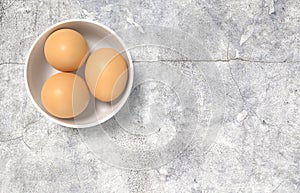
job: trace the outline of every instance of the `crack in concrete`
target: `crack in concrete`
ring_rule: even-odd
[[[287,64],[300,63],[300,61],[271,61],[255,60],[251,60],[240,58],[231,58],[227,59],[214,59],[210,60],[206,59],[194,59],[188,60],[190,59],[184,60],[186,59],[180,60],[182,59],[167,60],[163,59],[155,60],[133,60],[133,62],[228,62],[226,63],[233,61],[237,61],[253,63],[260,63],[265,64],[263,63],[272,64]]]
[[[287,180],[285,179],[280,182],[282,183],[278,183],[280,184],[271,192],[273,193]]]
[[[23,137],[22,140],[26,147],[31,151],[33,151],[32,147],[30,147],[25,141]]]
[[[243,95],[242,94],[240,87],[237,82],[238,81],[234,78],[231,67],[229,64],[229,70],[231,77],[234,82],[234,83],[236,86],[238,90],[240,96],[244,103],[245,105],[246,103],[246,101]]]
[[[239,84],[238,84],[236,79],[234,78],[230,64],[229,65],[229,71],[232,79],[238,90],[240,96],[243,102],[243,105],[252,113],[260,120],[261,120],[261,117],[257,115],[257,114],[251,107],[246,104],[248,104],[244,96],[241,91]]]
[[[176,59],[172,60],[167,59],[149,60],[134,60],[132,61],[137,63],[140,62],[225,62],[227,63],[233,61],[237,61],[253,63],[258,63],[265,64],[263,63],[270,64],[289,64],[300,63],[300,61],[271,61],[255,60],[251,60],[240,58],[232,58],[228,59],[214,59],[210,60],[206,59]],[[0,66],[3,65],[8,65],[12,64],[19,65],[23,65],[26,63],[22,62],[2,62],[1,64],[0,62]]]
[[[28,128],[27,127],[36,123],[40,121],[43,117],[40,117],[39,119],[31,121],[28,123],[24,125],[25,130],[25,134]]]
[[[21,136],[10,139],[4,140],[0,140],[1,143],[3,143],[17,140],[24,137],[23,136],[22,134]]]
[[[13,65],[11,64],[20,65],[24,65],[24,63],[16,62],[2,62],[1,64],[0,62],[0,66],[3,65]]]
[[[10,4],[5,7],[4,8],[4,4],[2,0],[0,2],[0,18],[1,28],[3,25],[3,19],[5,15],[5,10],[7,10],[17,1],[15,0],[10,3]]]
[[[16,0],[12,1],[8,6],[2,8],[3,11],[8,9],[17,1]]]
[[[34,20],[33,31],[36,31],[37,23],[38,19],[39,7],[40,6],[36,5],[36,9],[34,13]]]

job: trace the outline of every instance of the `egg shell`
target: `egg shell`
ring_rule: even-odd
[[[128,77],[128,68],[125,60],[119,52],[112,48],[100,48],[92,53],[89,57],[86,63],[85,72],[85,78],[90,91],[98,100],[105,102],[110,102],[118,98],[122,93],[125,89]]]
[[[88,105],[90,98],[89,90],[84,80],[80,77],[72,73],[59,73],[54,75],[47,79],[42,88],[41,93],[41,97],[43,105],[48,112],[53,115],[60,118],[72,118],[78,115],[83,112]]]
[[[82,35],[78,32],[74,30],[70,29],[61,29],[52,33],[47,39],[44,46],[44,52],[47,62],[52,66],[58,70],[66,72],[74,71],[80,68],[85,62],[88,55],[89,50],[88,45],[86,41]]]

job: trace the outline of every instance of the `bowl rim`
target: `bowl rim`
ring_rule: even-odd
[[[130,54],[122,39],[121,39],[117,33],[107,26],[104,25],[96,21],[94,21],[87,19],[67,19],[69,20],[64,20],[54,24],[49,27],[42,32],[35,40],[32,44],[27,54],[25,62],[24,74],[26,91],[27,91],[27,94],[37,110],[43,115],[51,121],[55,123],[66,127],[73,128],[86,128],[95,126],[100,124],[110,119],[111,118],[124,106],[128,99],[132,89],[134,73],[132,59]],[[44,111],[36,102],[31,93],[28,82],[28,76],[27,78],[28,72],[28,66],[30,57],[34,48],[40,39],[49,31],[58,26],[62,24],[70,23],[72,22],[81,22],[93,24],[98,26],[106,30],[112,35],[116,38],[123,48],[125,53],[128,58],[128,70],[129,74],[128,78],[127,83],[128,88],[126,89],[122,95],[121,100],[122,100],[120,104],[109,114],[104,118],[90,123],[82,124],[79,125],[66,123],[58,120]]]

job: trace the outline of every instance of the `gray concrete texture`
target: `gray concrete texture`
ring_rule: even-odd
[[[300,2],[292,0],[214,0],[136,1],[58,0],[0,0],[0,153],[0,193],[21,192],[171,192],[300,192],[300,18]],[[146,42],[144,46],[134,47],[130,50],[137,74],[141,79],[147,70],[158,77],[178,81],[180,77],[173,74],[168,75],[169,69],[174,68],[191,81],[175,89],[155,81],[141,84],[134,88],[129,100],[132,122],[130,128],[122,132],[117,127],[119,122],[114,118],[91,131],[63,127],[50,122],[36,110],[27,95],[24,83],[24,63],[29,48],[38,35],[51,25],[63,20],[76,18],[90,19],[108,26],[120,34],[127,45],[135,45]],[[201,135],[197,126],[209,125],[209,117],[214,103],[221,96],[225,108],[217,110],[222,112],[223,119],[211,124],[222,126],[209,135]],[[153,162],[152,157],[145,154],[145,149],[170,147],[172,140],[185,139],[194,128],[198,132],[188,144],[174,146],[173,151],[165,151],[155,150],[165,159]],[[141,154],[149,157],[138,158],[124,152],[114,152],[102,151],[112,143],[129,150],[139,150]],[[191,107],[182,110],[186,114],[185,125],[177,121],[176,113],[183,112],[177,106],[187,100],[197,100]],[[223,83],[212,87],[207,78],[211,74],[205,74],[205,68],[211,66],[221,75],[213,77]],[[165,30],[171,30],[175,40],[166,43],[173,44],[176,49],[158,46],[164,41]],[[184,92],[192,89],[195,98],[180,97],[175,90]],[[151,33],[151,25],[157,45],[149,45],[145,35]],[[187,41],[191,52],[185,53],[186,47],[180,43],[186,37],[190,37],[197,41]],[[102,143],[103,139],[96,133],[105,130],[110,143]],[[152,125],[151,129],[142,126],[149,123],[149,117],[155,118],[155,112],[159,115]],[[225,92],[215,96],[213,91],[219,87]],[[135,161],[144,161],[139,168],[135,168]],[[146,136],[136,137],[135,132],[143,132]],[[177,147],[183,151],[176,152]]]

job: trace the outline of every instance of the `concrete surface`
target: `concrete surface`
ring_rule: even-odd
[[[86,0],[68,1],[54,0],[0,0],[0,7],[0,130],[0,192],[6,193],[19,192],[183,192],[300,192],[300,26],[300,3],[293,0],[230,0],[219,0],[131,1],[108,1]],[[164,33],[164,28],[173,30],[174,38],[179,33],[186,33],[201,43],[203,47],[196,46],[192,52],[184,56],[171,49],[147,45],[133,48],[131,52],[135,65],[144,65],[173,66],[191,80],[190,88],[194,88],[200,102],[195,104],[187,119],[192,121],[204,119],[208,116],[193,118],[193,111],[196,115],[207,112],[196,109],[203,104],[210,110],[210,98],[215,99],[205,88],[206,84],[202,80],[201,66],[215,65],[220,75],[216,79],[221,79],[223,84],[218,85],[225,90],[223,101],[225,104],[224,119],[217,122],[223,126],[209,138],[214,140],[207,146],[200,145],[205,139],[197,138],[182,152],[174,157],[172,152],[164,152],[173,156],[162,166],[145,169],[122,168],[122,159],[115,163],[110,164],[108,158],[94,151],[84,130],[65,128],[50,122],[34,108],[26,93],[23,75],[25,58],[30,46],[38,35],[52,24],[69,18],[84,18],[94,20],[106,25],[117,31],[127,44],[140,42],[139,37],[146,33],[147,25],[157,26],[153,31]],[[149,123],[149,103],[158,101],[164,115],[165,124],[160,134],[155,130],[158,137],[150,142],[155,148],[168,146],[170,138],[181,134],[176,126],[176,118],[171,114],[179,101],[187,98],[177,98],[170,88],[154,82],[150,82],[135,89],[130,99],[132,114],[135,124]],[[110,142],[129,148],[143,147],[134,138],[119,136],[113,119],[101,126],[111,135],[116,137]],[[133,29],[141,34],[137,36],[126,33],[128,29]],[[131,132],[139,132],[138,128],[129,128]],[[177,80],[176,76],[169,75],[170,80]],[[194,128],[181,125],[187,131]],[[163,121],[156,120],[153,127]],[[144,133],[152,132],[145,127]],[[189,41],[189,45],[193,48],[193,42]],[[201,99],[201,91],[205,97]],[[178,44],[178,49],[183,48]]]

